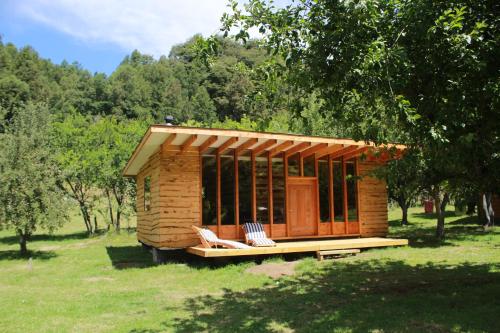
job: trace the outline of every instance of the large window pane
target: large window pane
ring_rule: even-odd
[[[314,155],[311,156],[303,160],[304,176],[308,177],[312,177],[316,176],[315,173],[315,159]]]
[[[282,158],[274,158],[272,161],[273,192],[273,224],[285,224],[285,199],[284,176],[284,166]]]
[[[234,217],[234,156],[220,156],[221,164],[221,206],[221,225],[230,225],[235,224]]]
[[[288,158],[288,175],[291,176],[299,176],[300,174],[299,164],[300,165],[299,153],[296,153]]]
[[[329,192],[329,175],[328,160],[318,160],[318,174],[319,192],[320,214],[320,220],[323,222],[330,222],[330,215]]]
[[[357,203],[357,194],[355,165],[354,162],[347,162],[346,165],[346,171],[347,191],[348,221],[358,221]]]
[[[344,222],[344,201],[343,186],[342,163],[334,161],[333,166],[333,178],[334,200],[334,222]]]
[[[217,212],[216,201],[217,203],[216,194],[217,187],[216,168],[216,158],[213,156],[203,156],[202,159],[202,223],[205,225],[217,225]]]
[[[252,208],[251,195],[251,162],[249,158],[243,159],[239,158],[238,163],[238,172],[239,202],[239,219],[240,225],[252,219],[252,213],[251,206]]]
[[[269,223],[268,214],[268,186],[267,159],[257,159],[256,162],[256,190],[257,216],[257,220],[262,223]]]

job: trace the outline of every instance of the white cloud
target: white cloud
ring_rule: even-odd
[[[229,10],[226,6],[227,0],[144,0],[140,1],[126,0],[29,0],[13,2],[18,13],[40,23],[44,24],[88,43],[95,43],[114,44],[129,52],[136,48],[141,52],[157,56],[169,53],[171,46],[183,42],[196,33],[201,33],[205,36],[218,32],[221,25],[220,20],[223,13]]]

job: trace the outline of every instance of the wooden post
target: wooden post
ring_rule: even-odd
[[[268,153],[268,162],[267,166],[268,172],[268,217],[270,228],[270,237],[274,236],[273,235],[273,214],[274,210],[273,203],[273,189],[272,168],[272,157],[270,153]]]
[[[284,182],[284,204],[285,208],[284,211],[286,227],[286,236],[288,237],[290,234],[290,228],[288,220],[288,186],[287,188],[288,180],[288,159],[286,155],[287,154],[283,154],[283,162]]]
[[[328,168],[329,176],[328,174],[329,181],[328,179],[329,185],[329,209],[330,213],[331,233],[333,236],[334,232],[334,205],[333,176],[333,162],[330,155],[328,157]]]
[[[220,236],[221,216],[221,170],[220,165],[221,161],[220,154],[218,151],[216,154],[216,167],[217,193],[217,235]]]
[[[251,190],[252,204],[252,217],[253,221],[257,221],[257,206],[256,199],[257,201],[256,194],[256,157],[254,153],[252,151],[251,156],[251,174],[252,182],[251,180],[252,186]]]
[[[342,157],[341,161],[342,165],[342,171],[343,191],[343,198],[344,212],[344,216],[345,234],[349,233],[348,232],[348,224],[347,226],[348,220],[348,212],[347,195],[347,191],[346,172],[346,166],[344,158]]]
[[[236,227],[236,238],[239,238],[239,182],[238,157],[238,153],[236,149],[234,151],[234,219]]]
[[[321,218],[320,214],[319,195],[319,170],[318,161],[319,160],[314,157],[314,169],[316,180],[316,200],[317,220],[317,231],[316,233],[319,237],[320,231]]]
[[[357,219],[359,227],[359,234],[361,234],[361,230],[360,211],[360,199],[359,186],[359,182],[357,178],[356,179],[356,195],[357,215]],[[359,169],[358,164],[359,158],[356,158],[355,161],[355,176],[357,177],[359,174]]]

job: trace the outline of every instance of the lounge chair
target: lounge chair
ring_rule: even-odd
[[[239,242],[228,240],[219,239],[211,230],[207,229],[200,228],[195,226],[192,226],[193,229],[197,234],[204,248],[212,248],[214,245],[217,249],[218,246],[234,249],[247,249],[252,247],[245,244]]]
[[[250,223],[246,223],[242,225],[244,231],[245,237],[245,242],[255,247],[267,247],[276,246],[276,243],[272,240],[268,238],[265,232],[262,224],[257,222],[252,222]]]

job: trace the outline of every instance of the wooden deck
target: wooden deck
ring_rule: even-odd
[[[276,247],[257,247],[249,249],[226,249],[204,248],[199,245],[194,247],[190,247],[185,250],[189,253],[204,257],[215,257],[238,256],[269,254],[297,253],[304,252],[311,252],[327,250],[356,249],[408,245],[408,239],[397,239],[372,237],[372,238],[339,239],[329,240],[299,241],[289,242],[279,242]]]

